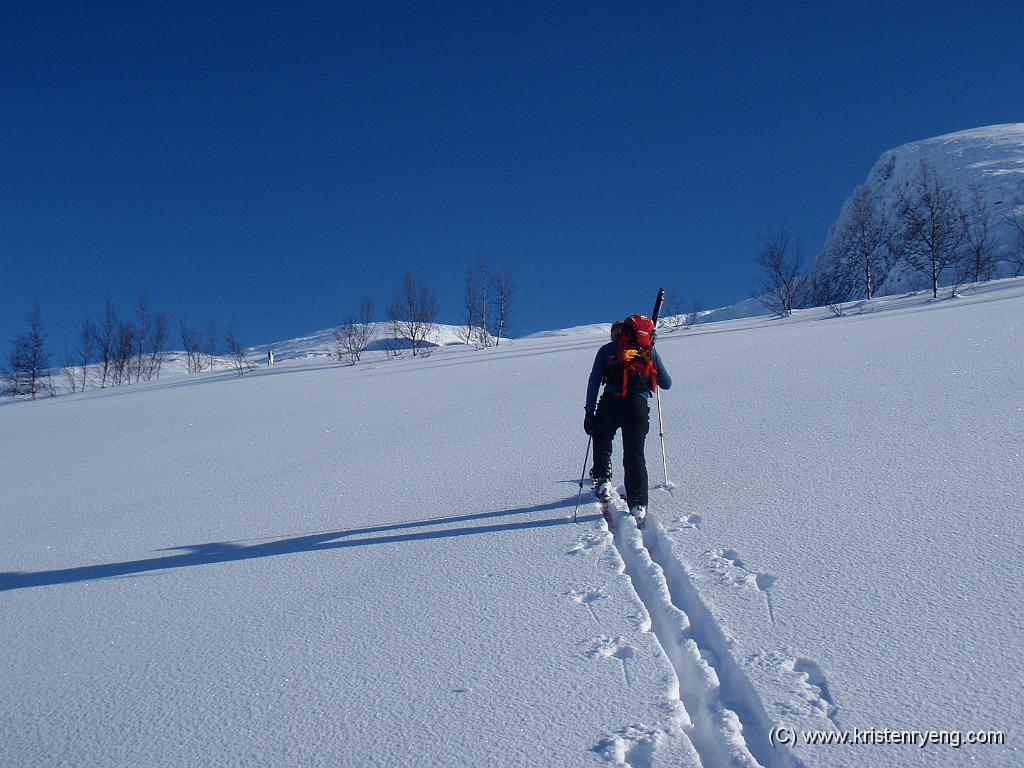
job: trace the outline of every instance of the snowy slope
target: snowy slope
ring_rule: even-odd
[[[336,328],[329,328],[316,331],[306,336],[254,347],[249,350],[255,358],[262,360],[270,349],[274,351],[276,360],[284,360],[309,357],[329,357],[334,354],[336,345],[334,335]],[[425,345],[429,349],[440,346],[456,345],[465,343],[459,338],[459,327],[438,323]],[[391,341],[399,348],[405,348],[405,344],[394,339],[389,333],[388,324],[384,322],[373,323],[373,341],[369,347],[370,351],[382,351]]]
[[[625,518],[612,537],[588,499],[571,523],[585,441],[581,428],[585,377],[606,329],[524,340],[496,349],[441,348],[429,357],[346,366],[302,358],[240,378],[215,373],[0,407],[0,616],[0,765],[647,766],[845,766],[1022,765],[1019,724],[1024,714],[1021,482],[1024,279],[987,283],[954,302],[892,297],[838,319],[810,309],[785,320],[750,318],[662,334],[658,346],[677,383],[663,397],[672,488],[652,491],[652,520],[641,536]],[[1002,729],[1006,746],[771,746],[773,727],[803,728]],[[661,480],[657,436],[647,443],[653,483]]]
[[[266,366],[269,351],[274,351],[275,365],[293,361],[309,363],[311,359],[318,359],[317,365],[330,365],[337,357],[336,327],[314,331],[304,336],[246,348],[244,353],[253,367]],[[394,351],[400,356],[410,354],[409,342],[394,337],[388,322],[374,322],[372,326],[371,341],[364,354],[366,360],[379,361],[388,359],[388,351]],[[439,347],[466,347],[461,327],[437,323],[421,345],[419,353],[428,356]],[[158,379],[165,382],[180,377],[195,376],[189,373],[186,352],[173,350],[164,353]],[[69,373],[74,377],[77,389],[83,376],[80,365],[67,368],[54,368],[49,372],[55,395],[62,396],[72,391],[67,377]],[[199,378],[214,376],[221,377],[236,375],[234,361],[226,354],[214,356],[212,370],[206,368],[208,363],[204,352],[203,359],[204,372]],[[88,389],[100,387],[101,367],[99,363],[90,364]],[[510,343],[510,339],[502,338],[500,344]],[[126,386],[136,386],[130,381]]]
[[[883,153],[871,170],[865,184],[881,202],[891,218],[895,218],[900,192],[909,188],[919,169],[921,160],[926,160],[944,180],[959,191],[966,206],[972,185],[981,188],[994,213],[992,235],[997,257],[1014,241],[1007,216],[1024,216],[1024,122],[983,127],[949,134],[907,144]],[[832,228],[814,269],[822,269],[829,258],[833,241],[842,231],[851,212],[852,196],[844,202],[839,216]],[[880,288],[879,294],[892,293],[913,288],[916,277],[896,268]],[[1003,265],[1003,274],[1014,274]]]
[[[696,319],[696,325],[703,325],[731,320],[737,320],[756,317],[764,317],[772,313],[765,306],[755,299],[744,299],[730,306],[700,311]],[[565,329],[543,331],[520,337],[524,339],[537,339],[594,334],[609,334],[611,322],[600,324],[591,324]],[[684,324],[685,315],[662,315],[660,325],[676,330]]]

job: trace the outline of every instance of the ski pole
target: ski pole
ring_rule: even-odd
[[[663,468],[665,480],[665,488],[671,488],[667,472],[667,462],[665,442],[665,431],[660,392],[660,388],[656,389],[659,421],[659,434],[661,441],[661,445],[663,457]]]
[[[588,436],[588,440],[583,467],[581,474],[581,478],[579,482],[579,489],[576,507],[574,511],[573,522],[577,523],[577,514],[580,503],[586,470],[586,467],[589,456],[592,440],[592,436]]]
[[[667,461],[664,435],[665,431],[660,392],[660,388],[655,388],[658,408],[659,424],[659,434],[661,443],[663,458],[663,468],[666,488],[670,487],[667,471]],[[665,296],[665,291],[662,287],[658,293],[652,314],[652,319],[656,329],[660,312]]]

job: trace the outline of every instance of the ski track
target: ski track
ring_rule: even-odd
[[[612,538],[624,571],[649,617],[648,629],[653,633],[678,678],[675,696],[681,703],[690,722],[682,724],[705,768],[796,768],[802,765],[789,749],[772,747],[768,736],[772,723],[755,689],[732,656],[729,641],[692,584],[688,570],[673,552],[671,544],[658,522],[651,517],[642,531],[638,529],[620,497],[613,502],[615,522]],[[658,739],[648,734],[643,738],[633,732],[616,734],[624,763],[634,766],[650,765]]]

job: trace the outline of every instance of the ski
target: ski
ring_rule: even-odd
[[[612,515],[612,511],[614,502],[610,501],[608,502],[599,502],[601,508],[601,512],[609,530],[609,531],[613,531],[615,527],[614,519]]]
[[[656,329],[660,313],[665,297],[665,291],[662,287],[658,292],[651,318],[654,323]]]
[[[614,531],[616,527],[614,516],[614,511],[619,508],[620,504],[624,504],[623,499],[617,488],[612,493],[611,497],[606,502],[598,499],[597,503],[600,505],[602,515],[608,527],[609,531]],[[633,518],[638,528],[642,530],[650,516],[648,511],[642,520],[638,518],[629,511],[623,513]]]

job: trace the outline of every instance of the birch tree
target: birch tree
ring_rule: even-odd
[[[416,283],[411,274],[407,272],[388,309],[388,318],[392,329],[396,337],[408,343],[414,357],[421,352],[434,333],[436,327],[437,305],[436,297],[427,285]]]
[[[373,300],[368,296],[362,300],[358,313],[348,316],[343,323],[335,332],[336,357],[340,360],[347,359],[350,365],[355,365],[360,359],[362,354],[369,346],[375,335]]]
[[[923,275],[930,281],[933,297],[937,299],[940,280],[944,273],[950,276],[957,271],[962,254],[961,249],[966,239],[966,218],[955,189],[948,185],[928,162],[922,159],[916,176],[912,182],[909,191],[902,193],[899,202],[900,234],[900,253],[903,260],[910,268]]]
[[[966,215],[965,247],[966,253],[963,266],[966,274],[971,281],[978,283],[991,279],[995,269],[994,249],[991,234],[993,222],[993,212],[982,188],[973,184],[970,189],[970,197]]]
[[[498,346],[507,331],[511,321],[516,286],[514,281],[509,274],[501,270],[492,278],[492,310],[495,346]]]
[[[753,296],[761,304],[780,317],[790,316],[797,302],[804,280],[801,273],[803,257],[799,241],[793,242],[789,233],[784,230],[770,232],[762,241],[762,248],[754,260],[763,272]]]

